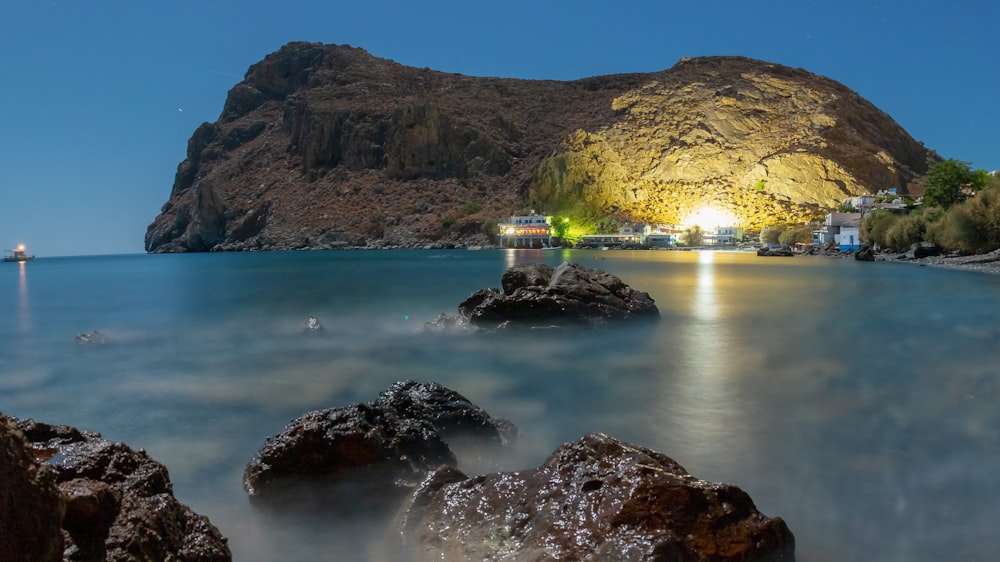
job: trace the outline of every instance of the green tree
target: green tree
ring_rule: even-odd
[[[556,215],[551,217],[549,223],[553,237],[565,239],[569,237],[570,223],[570,218],[563,215]]]
[[[988,183],[990,174],[984,170],[972,170],[970,163],[953,159],[949,159],[932,166],[926,177],[923,201],[924,205],[946,209],[965,200],[968,196],[977,192]]]

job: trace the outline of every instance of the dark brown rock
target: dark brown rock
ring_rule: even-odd
[[[735,486],[698,480],[663,454],[615,440],[603,434],[588,434],[579,440],[560,447],[538,468],[516,472],[504,472],[469,478],[449,467],[431,474],[414,493],[394,524],[400,549],[387,558],[417,562],[437,560],[515,560],[525,562],[561,560],[602,561],[732,562],[794,561],[794,538],[782,519],[761,515],[748,495]]]
[[[61,527],[65,509],[65,505],[55,481],[55,476],[52,469],[35,461],[33,450],[13,420],[0,413],[0,560],[7,562],[53,562],[63,560],[63,538]]]
[[[854,256],[856,261],[875,261],[875,254],[874,249],[870,246],[865,245],[860,249],[855,252]]]
[[[756,253],[758,256],[773,257],[791,257],[794,255],[790,247],[771,247],[765,246],[758,249]]]
[[[846,197],[895,186],[900,194],[919,195],[921,177],[938,157],[915,140],[887,115],[842,84],[806,71],[739,57],[706,57],[682,60],[668,70],[561,81],[473,77],[405,66],[352,47],[295,42],[256,62],[230,91],[218,122],[202,124],[193,134],[167,202],[146,232],[146,249],[152,252],[361,247],[490,246],[490,224],[530,207],[580,220],[611,215],[625,221],[679,224],[704,205],[732,212],[749,232],[768,224],[802,222],[833,208]]]
[[[363,508],[375,513],[396,507],[406,493],[430,471],[442,465],[455,465],[457,461],[452,448],[471,444],[486,445],[487,449],[503,447],[515,435],[511,422],[493,418],[459,394],[438,384],[399,381],[384,390],[374,402],[311,412],[290,422],[281,433],[269,438],[248,464],[244,473],[244,486],[254,504],[270,507],[298,509],[319,509],[350,514]]]
[[[602,270],[589,268],[573,262],[564,262],[555,268],[542,264],[524,264],[511,267],[503,275],[501,281],[503,290],[485,289],[476,292],[459,305],[459,314],[473,324],[483,328],[510,327],[563,327],[577,325],[601,325],[611,322],[641,319],[655,319],[660,316],[653,299],[646,293],[632,289],[619,278]]]
[[[928,257],[933,257],[940,256],[944,251],[938,246],[930,244],[916,244],[912,251],[914,259],[920,259]]]
[[[229,562],[232,558],[224,537],[206,518],[193,512],[174,497],[167,469],[142,451],[136,451],[121,443],[104,440],[96,433],[84,432],[68,426],[57,426],[26,420],[18,423],[19,428],[54,472],[58,487],[67,502],[63,527],[66,540],[64,560],[71,561],[114,560],[169,560],[189,562]]]

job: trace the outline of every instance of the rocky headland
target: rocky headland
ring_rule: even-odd
[[[524,80],[463,76],[401,65],[348,46],[292,42],[254,64],[230,91],[217,122],[202,124],[192,135],[168,199],[146,232],[145,243],[148,252],[169,252],[364,247],[486,246],[496,220],[530,209],[587,220],[602,217],[675,225],[706,204],[731,214],[750,232],[770,223],[802,221],[824,213],[849,196],[891,187],[911,196],[919,194],[921,177],[939,157],[916,141],[889,116],[842,84],[804,70],[738,57],[688,58],[661,72],[600,76],[572,81]]]

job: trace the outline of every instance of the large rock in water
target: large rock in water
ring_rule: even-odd
[[[516,265],[508,269],[501,278],[502,292],[491,288],[477,291],[459,305],[459,314],[477,327],[522,326],[532,327],[551,326],[595,325],[628,320],[659,318],[659,312],[652,298],[646,293],[632,289],[619,278],[602,270],[589,268],[573,262],[564,262],[556,268],[543,264],[528,264]]]
[[[51,468],[36,462],[32,449],[12,419],[0,414],[0,560],[7,562],[54,562],[63,560],[63,538],[61,527],[65,509],[65,505],[55,481],[55,475]]]
[[[366,511],[377,513],[396,506],[428,472],[442,465],[456,466],[457,460],[452,447],[485,446],[486,450],[504,447],[517,433],[510,421],[496,419],[458,393],[435,383],[399,381],[383,391],[374,402],[311,412],[290,422],[281,433],[269,438],[248,464],[244,473],[244,486],[254,504],[271,507],[328,511],[348,514]]]
[[[132,560],[155,560],[185,562],[230,562],[232,558],[226,540],[207,518],[195,513],[175,498],[166,468],[142,451],[136,451],[121,443],[104,440],[98,435],[66,426],[55,426],[25,419],[17,425],[37,453],[54,472],[58,488],[65,500],[65,517],[62,522],[66,544],[63,559],[69,561]]]
[[[399,515],[395,526],[400,551],[386,554],[388,559],[422,562],[445,560],[508,560],[522,562],[577,561],[762,562],[794,560],[794,537],[781,518],[763,516],[746,493],[735,486],[696,479],[666,455],[618,441],[603,434],[589,434],[577,441],[560,446],[539,468],[468,478],[457,470],[446,468],[429,475]]]
[[[614,216],[637,222],[677,224],[706,205],[735,214],[737,223],[752,232],[768,224],[803,222],[839,205],[845,197],[891,188],[915,198],[929,163],[940,160],[879,109],[844,85],[807,71],[740,57],[705,57],[680,60],[669,70],[558,81],[474,77],[405,66],[348,46],[290,43],[253,65],[229,92],[218,120],[193,130],[168,198],[146,232],[145,246],[151,252],[316,248],[359,246],[490,245],[485,226],[522,208],[590,216]]]

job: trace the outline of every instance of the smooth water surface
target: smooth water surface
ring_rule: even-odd
[[[536,466],[558,445],[595,430],[664,452],[700,478],[736,483],[751,495],[762,512],[783,517],[795,535],[799,562],[993,560],[1000,549],[1000,411],[997,407],[1000,324],[1000,276],[902,265],[806,257],[762,259],[750,254],[708,252],[483,250],[479,251],[359,251],[40,258],[30,263],[0,265],[0,412],[80,427],[145,450],[169,468],[177,497],[222,529],[238,561],[363,560],[367,549],[349,522],[276,521],[252,509],[241,487],[242,468],[266,438],[306,411],[369,401],[396,379],[438,382],[458,391],[493,415],[514,421],[526,438],[504,463],[511,470]],[[567,260],[607,270],[655,299],[663,317],[655,325],[506,337],[478,337],[414,333],[440,312],[455,313],[458,303],[479,287],[498,286],[501,273],[513,263]],[[96,329],[117,340],[111,347],[79,347],[73,336]],[[328,330],[316,336],[299,333],[307,316],[316,315]]]

